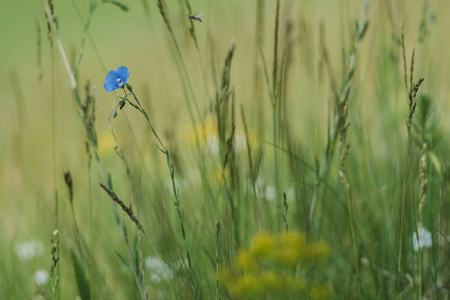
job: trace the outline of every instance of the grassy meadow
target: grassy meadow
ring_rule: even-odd
[[[0,103],[0,299],[437,299],[450,299],[450,178],[449,115],[450,41],[448,37],[450,2],[434,0],[336,0],[222,0],[38,0],[34,1],[4,1],[0,14]],[[130,77],[112,81],[118,88],[108,93],[102,86],[108,73],[122,65],[129,69]],[[201,22],[188,16],[200,16]]]

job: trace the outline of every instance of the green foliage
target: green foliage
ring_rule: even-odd
[[[449,144],[448,97],[448,47],[446,5],[438,1],[264,1],[141,0],[132,2],[111,0],[47,1],[30,3],[19,15],[8,13],[20,7],[15,1],[4,2],[2,41],[7,45],[0,56],[0,100],[4,104],[0,113],[0,299],[217,299],[397,299],[448,299],[450,266]],[[107,72],[125,65],[132,72],[124,88],[107,93],[101,87]],[[202,22],[189,20],[188,16],[203,9]],[[36,28],[27,25],[37,16]]]
[[[71,250],[71,253],[72,265],[75,275],[75,277],[79,294],[82,299],[91,299],[89,284],[89,283],[85,269],[81,260],[74,250]]]

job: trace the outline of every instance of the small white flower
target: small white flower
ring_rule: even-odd
[[[209,136],[211,137],[207,137],[206,141],[207,147],[213,156],[219,154],[220,150],[219,140],[218,140],[217,136]]]
[[[25,242],[17,245],[15,246],[16,253],[20,260],[28,260],[33,258],[37,255],[41,254],[43,249],[42,243],[39,241],[35,242],[37,241],[32,240],[32,241]]]
[[[287,202],[290,203],[295,201],[296,197],[296,193],[295,188],[290,188],[285,192],[286,194]]]
[[[265,192],[265,197],[268,201],[272,201],[275,200],[276,196],[276,190],[274,186],[269,185],[269,186],[266,187]]]
[[[419,249],[426,248],[430,248],[432,245],[432,237],[431,232],[425,229],[421,223],[419,223],[418,226],[418,232],[414,232],[413,235],[413,244],[414,250],[416,253]],[[417,236],[418,234],[419,238],[418,240]]]
[[[174,275],[173,272],[168,265],[159,258],[157,257],[147,257],[144,264],[146,269],[150,271],[151,276],[151,280],[156,283],[158,283],[162,280],[168,280],[172,279]]]
[[[43,269],[38,269],[40,270],[37,270],[34,277],[35,281],[38,285],[44,285],[48,282],[49,278],[49,275],[47,271]]]
[[[237,151],[243,151],[247,149],[247,140],[245,135],[241,134],[236,134],[235,137],[235,146]]]
[[[161,276],[159,274],[153,273],[151,275],[151,281],[157,283],[161,282]]]

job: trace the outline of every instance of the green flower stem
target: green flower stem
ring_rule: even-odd
[[[124,91],[125,95],[124,99],[134,108],[141,112],[141,113],[145,118],[159,144],[158,149],[166,155],[166,160],[170,175],[172,183],[172,187],[175,198],[175,202],[174,202],[180,222],[181,232],[185,248],[185,252],[188,263],[189,268],[188,272],[191,285],[191,291],[194,298],[197,299],[199,298],[194,281],[192,264],[190,252],[187,243],[184,222],[180,207],[180,202],[178,190],[175,180],[175,176],[173,163],[171,162],[169,150],[164,144],[157,133],[149,118],[147,113],[142,107],[138,99],[129,84],[127,84],[127,88],[130,92],[136,102],[136,104],[129,100],[128,96],[129,94],[125,90],[125,86],[122,87]]]

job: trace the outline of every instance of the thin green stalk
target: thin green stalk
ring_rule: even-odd
[[[196,299],[200,298],[194,281],[194,277],[191,256],[188,245],[187,246],[186,232],[183,218],[180,207],[180,200],[177,185],[176,187],[174,168],[173,164],[170,158],[170,154],[168,148],[164,144],[157,133],[146,112],[141,105],[138,99],[132,89],[131,85],[127,84],[126,87],[130,92],[136,102],[136,105],[128,99],[128,95],[125,90],[125,86],[123,86],[123,90],[125,94],[125,98],[128,103],[134,108],[141,112],[151,129],[153,134],[157,140],[159,144],[158,148],[166,157],[166,161],[169,171],[172,183],[172,187],[173,193],[175,197],[175,205],[178,217],[180,221],[181,233],[182,238],[184,243],[185,250],[185,254],[188,261],[189,270],[188,271],[192,296]]]
[[[419,286],[419,300],[422,300],[423,298],[423,252],[422,247],[419,246],[418,252],[418,256],[419,256],[418,260],[419,268],[418,266]],[[420,242],[420,237],[421,239],[420,233],[417,234],[418,242],[419,244]]]
[[[113,129],[112,125],[105,115],[104,115],[107,120],[111,132],[114,138],[119,155],[124,165],[126,172],[132,196],[132,203],[135,209],[135,215],[137,220],[139,220],[137,204],[133,183],[131,179],[131,174],[130,169],[126,160],[124,154]],[[144,264],[142,245],[141,230],[138,230],[137,235],[138,233],[139,254],[139,258],[141,265],[141,272],[143,291],[145,299],[149,298],[148,297],[146,289],[145,273]]]
[[[54,51],[53,42],[51,47],[52,77],[52,129],[53,127],[52,134],[52,147],[53,151],[52,155],[53,171],[53,184],[55,193],[56,195],[56,113],[55,90],[55,70]],[[58,212],[55,210],[56,221],[56,225],[57,229],[59,229],[58,224]],[[56,202],[56,197],[55,199],[55,204]]]
[[[75,233],[77,242],[78,249],[80,254],[80,257],[83,263],[84,263],[84,258],[82,246],[82,242],[81,238],[80,233],[76,219],[75,210],[73,204],[73,200],[71,200],[70,202],[71,213],[74,224]]]
[[[92,197],[91,176],[91,165],[90,161],[91,159],[89,156],[88,170],[87,168],[88,176],[88,190],[89,196],[88,194],[89,218],[89,243],[90,251],[91,253],[95,253],[93,245],[93,204]],[[94,268],[91,268],[91,276],[90,281],[91,291],[91,295],[94,296]]]
[[[222,299],[221,298],[220,294],[219,281],[219,272],[220,252],[220,239],[221,223],[219,219],[217,219],[216,228],[216,275],[215,295],[215,299],[218,300]]]
[[[276,147],[274,147],[274,172],[275,190],[275,194],[278,195],[279,186],[278,185],[278,166],[277,133],[277,92],[273,89],[277,89],[277,84],[270,85],[270,81],[268,73],[268,69],[266,63],[263,53],[261,44],[259,41],[258,46],[263,64],[264,73],[266,81],[266,85],[270,99],[271,103],[272,111],[272,122],[273,138],[273,142]],[[281,221],[282,201],[281,197],[279,202],[276,206],[276,223],[277,231],[280,232],[281,230]],[[276,25],[275,42],[277,42],[278,29],[278,25]],[[273,66],[275,68],[277,68],[277,63],[274,61]],[[278,18],[279,11],[277,11],[276,21],[279,21]],[[277,73],[273,71],[273,76],[277,76]],[[277,81],[277,78],[272,78],[273,81]],[[277,55],[274,55],[274,59],[277,59]],[[279,5],[277,9],[279,10]],[[274,48],[277,50],[277,47]]]
[[[127,243],[127,239],[123,234],[124,241],[126,242],[126,246],[130,261],[132,266],[136,284],[143,299],[148,299],[145,277],[145,272],[143,255],[142,244],[141,231],[139,228],[138,231],[139,257],[140,262],[142,281],[142,287],[139,278],[139,271],[135,267],[133,261],[132,255]],[[103,107],[98,100],[99,105],[104,117],[108,124],[111,132],[115,141],[118,152],[121,159],[124,165],[126,172],[132,196],[132,204],[135,208],[135,214],[136,220],[139,220],[138,214],[137,203],[135,195],[134,187],[131,179],[131,175],[129,167],[119,143],[111,123],[107,117],[104,111]]]
[[[401,208],[400,225],[399,250],[398,275],[398,281],[397,285],[398,291],[398,296],[401,293],[400,288],[400,280],[402,276],[402,260],[404,239],[404,235],[406,224],[405,216],[406,216],[405,210],[407,198],[411,199],[412,195],[407,183],[409,180],[409,186],[412,186],[412,170],[411,166],[412,162],[413,150],[413,137],[410,129],[408,127],[408,137],[406,153],[406,160],[403,177],[402,190]]]
[[[448,220],[449,218],[445,217],[445,210],[443,204],[445,197],[445,193],[447,186],[447,181],[449,177],[449,167],[444,165],[444,169],[442,175],[442,180],[440,188],[439,198],[439,202],[438,227],[439,233],[438,245],[444,245],[445,240],[445,236],[442,234],[445,227],[444,220]],[[440,247],[439,256],[439,261],[445,261],[444,259],[446,251],[444,247]],[[445,269],[445,263],[441,263],[440,272],[443,273]]]
[[[142,288],[138,274],[138,270],[136,270],[136,266],[133,262],[133,256],[130,249],[128,245],[128,243],[126,243],[126,247],[125,247],[127,251],[128,257],[131,263],[129,265],[132,269],[133,276],[141,298],[144,299],[146,296],[146,291],[143,291]],[[128,239],[125,232],[123,228],[123,224],[121,222],[119,225],[119,230],[121,234],[123,239],[126,241]]]
[[[166,25],[167,31],[166,31],[172,54],[176,62],[176,65],[181,83],[190,118],[193,128],[197,127],[197,120],[201,123],[203,119],[200,112],[192,85],[187,70],[183,57],[171,25],[168,14],[168,11],[165,4],[165,1],[159,0],[158,5],[160,13],[163,18]],[[193,23],[191,23],[191,36],[194,40],[200,64],[200,68],[202,72],[205,92],[208,94],[208,87],[206,79],[206,74],[204,71],[202,57],[195,33]],[[194,132],[198,153],[202,153],[200,150],[200,140],[196,129]],[[199,163],[199,168],[203,174],[205,170],[205,160],[200,156]],[[193,100],[197,116],[195,116],[192,108],[191,99]],[[189,2],[185,0],[185,3],[189,13],[191,13]],[[206,185],[210,191],[208,180],[204,178]]]
[[[53,161],[53,166],[54,188],[54,201],[55,205],[54,209],[55,217],[56,229],[59,230],[59,204],[58,193],[56,185],[56,113],[55,90],[55,58],[54,60],[55,55],[54,51],[53,40],[51,44],[52,70],[52,124],[53,128],[52,133],[52,139],[53,153],[52,157]],[[57,299],[61,299],[61,289],[59,284],[56,291],[57,295]],[[60,268],[61,262],[59,262],[57,266],[57,273],[55,277],[60,277]],[[60,257],[60,247],[57,247],[57,257]]]
[[[422,153],[419,164],[420,184],[420,192],[419,194],[420,198],[420,202],[418,208],[417,238],[418,243],[419,261],[418,273],[419,279],[419,300],[423,299],[423,252],[421,244],[421,240],[424,232],[423,221],[423,209],[426,201],[427,195],[427,191],[428,179],[426,167],[426,153],[427,143],[423,144]]]
[[[274,164],[275,171],[274,169],[275,183],[275,189],[276,199],[278,199],[279,183],[278,159],[278,151],[277,147],[274,147]],[[273,107],[272,112],[272,119],[273,141],[276,146],[277,146],[277,112],[276,107]],[[282,199],[281,197],[279,203],[277,203],[277,216],[276,220],[277,224],[277,232],[281,232],[281,221],[282,203]]]
[[[107,72],[107,69],[99,50],[93,38],[88,29],[90,25],[92,17],[92,16],[97,5],[95,5],[90,13],[85,23],[77,5],[75,1],[76,0],[71,0],[72,5],[73,5],[78,16],[84,26],[84,35],[87,35],[91,44],[100,63],[104,71]],[[79,53],[78,53],[76,61],[74,63],[74,69],[77,69],[82,57],[82,52],[84,49],[85,36],[83,36],[80,46]],[[76,70],[73,72],[76,74]]]
[[[273,65],[272,84],[272,91],[275,97],[276,94],[277,96],[278,76],[278,42],[279,28],[280,0],[277,0],[276,7],[276,11],[275,30],[274,51]]]
[[[256,44],[254,60],[254,93],[253,91],[256,108],[256,118],[258,133],[259,138],[263,138],[264,125],[263,110],[263,106],[261,102],[262,97],[261,84],[261,68],[259,62],[258,56],[259,52],[259,43],[261,43],[264,36],[264,20],[265,0],[257,0],[256,15],[256,37],[255,44]]]
[[[340,95],[334,101],[335,106],[331,131],[329,132],[328,139],[323,162],[318,172],[316,183],[310,208],[309,218],[311,224],[313,219],[315,211],[319,193],[322,183],[326,181],[333,159],[340,128],[345,125],[340,121],[340,115],[348,100],[351,88],[351,84],[356,68],[357,56],[360,44],[366,32],[372,16],[367,16],[370,0],[365,0],[361,21],[357,24],[355,42],[349,55],[349,63],[343,83],[340,90]]]
[[[233,196],[230,191],[225,174],[226,167],[227,166],[223,165],[222,170],[222,178],[224,183],[223,186],[229,202],[230,203],[230,207],[232,219],[233,227],[233,232],[235,240],[236,245],[236,249],[239,249],[240,247],[239,229],[238,222],[238,215],[236,212],[236,205],[235,207]]]
[[[78,106],[81,110],[82,102],[79,93],[77,84],[65,51],[61,40],[59,36],[59,32],[55,22],[54,16],[52,14],[48,0],[43,0],[44,8],[50,25],[53,33],[53,36],[59,51],[69,79],[70,88],[71,88],[74,94]],[[90,141],[93,143],[94,153],[101,172],[102,177],[102,181],[107,182],[107,176],[102,163],[99,156],[98,149],[96,141]],[[87,129],[88,124],[82,122],[86,129]]]
[[[158,0],[158,5],[160,13],[164,20],[167,29],[169,41],[174,58],[176,61],[176,65],[179,71],[179,76],[182,83],[184,92],[186,96],[186,100],[190,114],[191,119],[195,128],[195,119],[194,115],[191,110],[190,105],[190,99],[192,98],[194,104],[198,119],[201,120],[201,115],[200,111],[195,95],[187,70],[186,65],[183,59],[182,53],[179,46],[172,27],[169,19],[168,12],[167,8],[164,0]]]
[[[352,242],[354,250],[354,261],[357,275],[356,286],[357,297],[361,299],[361,284],[360,269],[358,247],[355,233],[354,222],[350,184],[348,181],[346,169],[347,161],[348,153],[349,155],[350,144],[347,140],[347,131],[351,123],[347,120],[348,114],[348,99],[344,105],[343,109],[339,113],[339,121],[341,125],[339,129],[339,143],[340,161],[340,165],[339,176],[346,192],[347,206],[349,216],[350,228],[352,238]]]
[[[408,208],[410,208],[413,203],[413,195],[411,189],[413,185],[412,161],[413,157],[413,136],[411,128],[413,118],[417,104],[417,100],[416,97],[419,89],[425,78],[420,78],[418,82],[414,84],[413,80],[414,62],[415,52],[413,48],[411,57],[409,89],[406,85],[406,87],[408,98],[409,112],[406,120],[407,134],[407,145],[406,160],[403,177],[400,219],[399,255],[398,268],[397,293],[398,297],[401,293],[400,288],[400,279],[402,275],[402,263],[403,247],[406,223],[405,215],[411,216],[405,212],[406,198],[411,199]],[[402,33],[402,45],[403,54],[405,51],[404,38]],[[403,60],[405,72],[406,72],[406,62],[405,55]],[[405,78],[405,84],[407,85],[407,74],[405,73],[404,78]],[[418,219],[416,210],[413,211],[416,213],[416,220]],[[407,181],[409,181],[409,187],[408,189]]]
[[[79,93],[76,81],[69,62],[61,40],[59,36],[58,27],[56,26],[55,19],[52,13],[48,0],[43,0],[44,8],[51,28],[53,33],[54,41],[55,41],[59,51],[69,78],[70,86],[73,92],[78,106],[80,110],[83,106]],[[99,154],[98,149],[97,136],[94,128],[94,132],[89,137],[92,144],[94,150],[94,154],[99,167],[101,173],[101,177],[103,182],[109,182],[101,160]],[[127,240],[127,239],[123,230],[123,226],[120,222],[120,220],[117,216],[117,212],[115,209],[116,218],[120,231],[125,242],[126,247],[129,255],[130,261],[133,261],[132,257]],[[140,280],[135,271],[134,272],[135,278],[141,297],[145,298],[144,294],[140,286]],[[89,124],[86,123],[80,115],[80,117],[86,130],[89,132]],[[55,191],[56,197],[55,211],[58,211],[58,197],[57,191]],[[58,297],[60,300],[60,289],[58,286]],[[57,268],[59,274],[60,263]],[[59,246],[58,248],[58,258],[59,256]]]
[[[134,262],[134,258],[131,252],[130,248],[128,244],[128,237],[126,232],[125,225],[118,221],[117,222],[118,226],[124,240],[130,263],[128,266],[129,268],[131,266],[132,271],[135,281],[137,287],[141,298],[144,299],[146,298],[146,290],[144,290],[140,281],[139,271],[137,269]],[[114,207],[116,212],[117,206],[120,206],[122,210],[126,213],[131,221],[138,227],[139,231],[145,232],[142,226],[132,211],[131,208],[125,205],[122,200],[119,199],[116,193],[111,190],[105,185],[101,182],[99,182],[100,187],[106,192],[111,199],[116,205]],[[118,214],[116,213],[116,220],[120,220]]]
[[[404,71],[404,81],[406,92],[408,92],[407,74],[406,65],[406,56],[405,51],[404,34],[404,30],[403,25],[402,23],[401,34],[401,42],[402,52]]]
[[[249,141],[249,136],[247,124],[245,117],[243,106],[241,104],[241,114],[246,140],[247,155],[249,162],[250,175],[251,183],[253,194],[253,203],[252,208],[253,206],[254,221],[256,226],[254,227],[259,228],[258,207],[257,203],[256,188],[256,178],[251,151],[251,149]]]
[[[354,254],[355,264],[357,275],[357,293],[360,298],[361,296],[361,279],[359,263],[359,255],[358,246],[356,242],[356,238],[354,226],[353,212],[352,205],[350,189],[349,187],[345,187],[346,190],[347,206],[349,214],[349,218],[351,233],[354,250]]]
[[[398,253],[399,259],[398,264],[397,289],[397,293],[399,296],[401,292],[400,289],[400,280],[402,276],[402,253],[404,225],[405,212],[405,207],[406,195],[407,191],[406,184],[407,176],[409,168],[410,147],[411,144],[408,138],[407,155],[406,162],[404,170],[402,188],[401,210],[400,223],[400,228],[399,251],[399,255]]]
[[[278,68],[278,42],[279,22],[280,0],[277,0],[276,11],[275,32],[274,51],[273,70],[272,83],[273,85],[272,90],[273,96],[272,111],[272,115],[273,143],[278,146],[277,132],[277,128],[278,88],[278,74],[277,76]],[[274,151],[274,161],[275,193],[277,201],[276,210],[277,216],[276,220],[277,224],[277,232],[280,233],[281,231],[281,221],[282,203],[282,199],[278,194],[280,189],[279,186],[279,179],[278,156],[278,150],[275,146]]]

